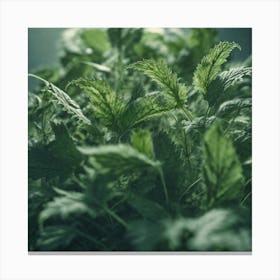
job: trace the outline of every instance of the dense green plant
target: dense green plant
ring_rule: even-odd
[[[44,69],[28,76],[39,81],[39,85],[29,91],[28,115],[29,121],[28,141],[29,189],[29,251],[228,251],[251,251],[251,75],[250,58],[242,63],[231,62],[231,53],[242,49],[237,42],[217,42],[217,29],[167,30],[157,33],[144,29],[78,29],[72,39],[64,40],[64,52],[59,69]]]

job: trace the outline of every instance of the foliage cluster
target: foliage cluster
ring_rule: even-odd
[[[165,29],[157,31],[146,29],[78,29],[64,40],[64,53],[61,59],[61,67],[54,69],[44,69],[29,75],[30,80],[36,78],[40,84],[29,92],[28,113],[29,122],[28,139],[28,203],[29,251],[251,251],[251,71],[250,58],[239,64],[231,60],[232,52],[242,51],[237,42],[217,42],[217,29]]]

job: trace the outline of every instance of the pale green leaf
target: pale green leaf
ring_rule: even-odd
[[[163,89],[165,94],[166,94],[174,100],[177,106],[181,108],[185,103],[188,89],[184,84],[180,82],[176,74],[172,72],[172,70],[165,64],[163,60],[156,61],[154,60],[143,60],[130,66],[134,69],[142,71],[149,77],[157,83]]]
[[[157,170],[160,165],[160,163],[147,157],[145,154],[141,153],[135,149],[128,145],[122,144],[116,145],[110,145],[95,147],[80,147],[79,149],[81,153],[92,157],[93,160],[91,162],[94,166],[102,172],[120,175],[121,174],[134,172],[143,170],[144,169],[155,169]]]
[[[133,147],[141,153],[145,154],[146,155],[150,158],[154,158],[154,151],[152,139],[150,131],[145,129],[138,129],[140,130],[135,130],[132,132],[131,139],[131,143]]]

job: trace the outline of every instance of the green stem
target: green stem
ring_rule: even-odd
[[[126,228],[128,228],[128,224],[120,217],[114,212],[110,210],[110,209],[106,207],[105,210],[105,211],[117,221]]]
[[[193,121],[194,118],[190,112],[183,106],[181,108],[185,115],[189,121]]]
[[[167,204],[169,204],[169,197],[166,184],[165,181],[162,168],[160,166],[158,170],[160,177],[163,188],[163,190],[165,198]]]

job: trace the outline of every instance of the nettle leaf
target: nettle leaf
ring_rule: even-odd
[[[184,84],[180,82],[176,74],[174,74],[170,68],[165,64],[163,60],[156,61],[154,60],[144,60],[131,65],[130,67],[137,70],[143,71],[145,75],[146,75],[156,82],[160,86],[163,88],[165,94],[166,94],[170,97],[176,102],[177,106],[181,108],[185,103],[188,89]]]
[[[122,144],[116,145],[110,145],[95,147],[80,147],[79,150],[82,154],[87,155],[92,157],[91,163],[98,169],[103,173],[109,173],[117,175],[134,172],[140,171],[144,169],[148,169],[152,170],[154,169],[158,170],[160,163],[147,157],[145,154],[141,153],[135,149],[128,145]]]
[[[152,137],[150,131],[145,129],[138,129],[140,130],[136,130],[132,131],[131,139],[131,143],[133,147],[141,153],[145,154],[146,155],[150,158],[154,158],[154,150],[153,146]]]
[[[250,109],[252,106],[252,99],[250,98],[235,98],[231,100],[225,102],[220,105],[218,110],[216,113],[217,116],[222,117],[229,117],[239,112],[244,109]]]
[[[117,97],[116,93],[109,87],[105,81],[99,80],[93,80],[80,78],[80,79],[72,81],[70,84],[76,85],[78,87],[86,91],[89,95],[90,101],[94,111],[95,116],[101,121],[101,123],[113,130],[120,130],[120,125],[119,121],[123,111],[125,107],[125,103],[119,96]]]
[[[82,159],[81,155],[76,148],[76,147],[65,126],[61,124],[60,125],[52,124],[52,128],[55,134],[55,140],[51,142],[47,145],[40,145],[29,148],[28,153],[28,176],[33,179],[44,178],[52,178],[58,176],[62,179],[64,179],[72,173],[76,167],[78,167]]]
[[[233,42],[221,42],[216,45],[210,50],[208,55],[204,56],[201,62],[197,67],[194,74],[193,81],[194,85],[197,90],[203,94],[205,94],[211,82],[216,78],[220,71],[222,66],[227,60],[227,59],[234,48],[242,49],[237,43]]]
[[[63,106],[64,109],[71,114],[80,120],[87,124],[91,124],[90,120],[86,117],[84,115],[78,104],[72,99],[69,96],[69,95],[59,88],[53,84],[42,78],[38,76],[31,74],[29,74],[29,76],[37,79],[45,83],[45,84],[48,88],[48,92],[49,92],[54,96],[57,103]]]
[[[205,134],[204,139],[203,151],[204,157],[204,162],[202,166],[202,174],[207,194],[207,201],[208,207],[212,207],[226,201],[237,200],[242,196],[244,179],[242,173],[242,167],[236,154],[235,150],[231,141],[225,134],[220,123],[217,120]]]
[[[252,71],[251,67],[238,67],[236,68],[232,68],[229,70],[221,72],[211,83],[208,88],[208,89],[205,95],[205,98],[208,102],[210,106],[213,106],[219,103],[220,99],[225,99],[227,94],[228,90],[233,87],[239,85],[243,82],[246,77],[250,77],[252,73]],[[221,94],[224,93],[226,94]]]
[[[122,119],[122,127],[126,129],[131,128],[143,122],[152,118],[157,117],[169,112],[175,108],[175,104],[170,99],[166,98],[157,92],[153,92],[143,97],[139,97],[128,105],[125,110]]]
[[[226,90],[230,87],[235,85],[243,81],[245,77],[248,77],[252,75],[252,68],[250,67],[235,67],[237,68],[232,68],[226,71],[221,72],[218,77],[221,81],[223,85],[224,90]]]

